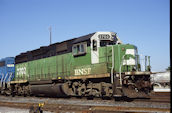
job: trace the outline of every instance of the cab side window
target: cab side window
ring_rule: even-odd
[[[92,45],[93,43],[92,47],[93,45],[93,51],[97,51],[97,41],[95,40],[94,39]]]
[[[86,42],[82,42],[84,43],[81,43],[73,45],[72,50],[72,52],[73,56],[77,56],[86,54],[87,47],[87,43]]]

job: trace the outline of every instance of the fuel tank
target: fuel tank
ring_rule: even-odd
[[[38,96],[42,96],[53,97],[67,97],[68,95],[64,93],[64,91],[63,84],[61,83],[59,84],[50,84],[36,85],[31,85],[30,90],[31,88],[31,94]]]

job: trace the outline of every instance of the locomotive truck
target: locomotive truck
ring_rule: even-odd
[[[20,54],[15,57],[15,74],[12,74],[8,82],[3,80],[1,76],[1,83],[7,85],[1,85],[1,92],[12,95],[21,95],[26,96],[30,95],[41,96],[62,97],[67,96],[75,96],[84,97],[82,96],[91,97],[126,97],[132,98],[143,97],[147,97],[152,90],[152,86],[150,80],[150,61],[148,66],[146,66],[145,70],[141,72],[141,69],[137,47],[135,45],[127,44],[123,44],[115,32],[95,32],[87,35],[60,42],[55,43],[48,46],[44,46],[37,49],[25,52]],[[4,63],[1,67],[6,65]]]

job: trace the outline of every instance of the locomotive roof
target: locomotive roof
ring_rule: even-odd
[[[91,33],[87,35],[81,36],[77,38],[73,41],[73,45],[74,44],[85,41],[89,40],[96,32],[92,33]]]
[[[42,49],[46,49],[46,48],[51,46],[60,44],[66,42],[72,41],[73,45],[74,44],[85,41],[89,40],[96,32],[92,33],[82,36],[75,38],[67,40],[61,42],[57,42],[48,46],[41,46],[40,48],[29,51],[20,53],[20,54],[24,54],[23,55],[27,53],[28,52],[36,51]]]
[[[20,54],[15,57],[16,62],[17,63],[15,64],[20,63],[33,60],[44,58],[48,57],[62,54],[67,53],[72,51],[72,45],[77,43],[85,41],[89,41],[90,39],[96,32],[92,33],[82,36],[75,38],[74,38],[60,42],[56,42],[56,43],[46,46],[41,46],[40,48],[25,52],[20,53]]]
[[[74,38],[60,42],[57,42],[53,44],[47,46],[43,46],[37,49],[36,49],[29,51],[21,53],[15,57],[15,60],[16,64],[19,63],[35,60],[49,57],[58,55],[72,52],[72,48],[73,44],[79,43],[82,42],[87,42],[87,46],[90,46],[91,41],[90,40],[93,35],[97,33],[98,33],[98,32],[95,32],[82,36],[75,38]],[[109,33],[107,32],[99,32],[100,33]],[[119,39],[118,40],[121,42]]]

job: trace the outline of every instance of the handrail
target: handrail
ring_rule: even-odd
[[[113,85],[113,76],[114,64],[114,49],[112,44],[112,62],[111,75],[111,82]]]

